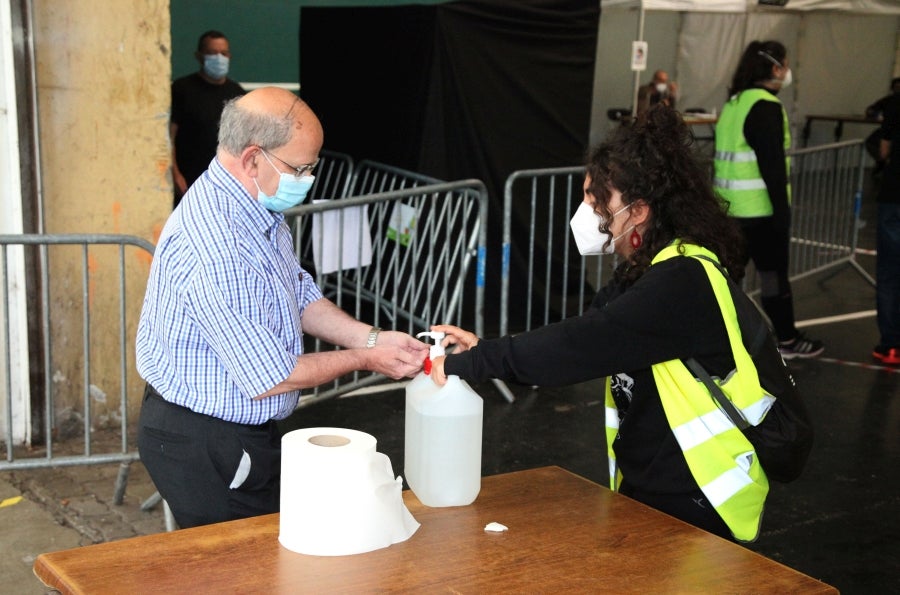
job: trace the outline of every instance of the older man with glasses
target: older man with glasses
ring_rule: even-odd
[[[301,389],[314,387],[359,369],[374,371],[396,379],[415,376],[421,369],[428,347],[403,332],[383,331],[355,319],[324,297],[309,273],[299,265],[282,211],[302,202],[314,179],[312,175],[324,140],[321,124],[309,106],[290,91],[267,86],[227,102],[222,113],[217,154],[206,173],[193,184],[167,222],[155,252],[137,334],[136,357],[138,371],[147,382],[140,418],[138,443],[142,461],[181,528],[279,511],[281,439],[275,422],[295,410]],[[344,348],[336,351],[304,353],[304,332]]]

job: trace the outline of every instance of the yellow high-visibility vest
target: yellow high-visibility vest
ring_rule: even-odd
[[[692,375],[680,359],[651,365],[652,372],[668,422],[684,455],[693,478],[738,541],[754,541],[758,535],[769,484],[752,446],[744,435],[719,408],[706,387]],[[712,262],[698,259],[704,267],[722,312],[737,368],[719,385],[751,425],[759,424],[775,400],[760,385],[757,371],[742,341],[736,312],[727,281]],[[616,464],[612,444],[618,432],[618,413],[607,379],[606,392],[606,428],[610,473],[610,489],[617,490],[623,478]],[[713,253],[699,246],[683,244],[676,240],[653,258],[651,265],[676,256],[704,256],[719,262]]]
[[[769,101],[777,103],[781,106],[784,128],[784,148],[786,155],[791,145],[790,128],[786,112],[777,97],[765,89],[750,88],[734,96],[725,104],[716,126],[714,166],[715,170],[714,185],[718,194],[729,203],[729,216],[747,218],[773,215],[773,209],[769,193],[761,173],[755,151],[750,147],[743,133],[745,120],[752,107],[759,101]],[[788,205],[791,199],[790,174],[790,158],[786,156],[787,186]]]

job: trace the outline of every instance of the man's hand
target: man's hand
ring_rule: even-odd
[[[393,379],[416,376],[422,369],[423,363],[428,354],[429,346],[405,333],[394,331],[383,331],[379,333],[374,347],[368,350],[369,358],[369,370],[380,373]]]

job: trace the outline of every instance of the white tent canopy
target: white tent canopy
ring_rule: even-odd
[[[601,0],[601,8],[642,8],[646,10],[669,11],[718,12],[742,13],[763,10],[796,11],[831,11],[850,12],[856,14],[900,14],[900,4],[895,0],[789,0],[784,7],[775,7],[762,5],[756,0]]]
[[[608,108],[632,107],[636,74],[630,70],[631,42],[639,39],[648,42],[647,71],[638,74],[641,85],[649,81],[654,70],[665,69],[680,86],[678,109],[699,108],[718,111],[727,98],[727,89],[742,51],[751,40],[777,39],[786,45],[795,83],[780,95],[788,111],[794,136],[798,141],[807,114],[862,114],[866,106],[888,93],[891,77],[900,75],[897,38],[900,33],[900,0],[789,0],[785,7],[762,6],[755,0],[602,0],[592,120],[592,143],[602,140],[611,125],[606,116]],[[824,124],[813,128],[810,144],[831,141],[832,127]],[[843,138],[860,138],[870,133],[872,126],[846,125]]]

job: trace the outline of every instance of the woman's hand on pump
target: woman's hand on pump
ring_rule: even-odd
[[[445,337],[442,341],[442,346],[446,348],[451,345],[455,346],[454,352],[461,352],[466,351],[478,344],[479,338],[473,333],[452,325],[436,325],[431,327],[431,331],[441,332],[445,333]],[[432,380],[441,387],[447,382],[447,376],[444,370],[444,364],[446,356],[439,356],[432,361],[431,374]]]
[[[442,342],[442,346],[446,348],[452,345],[456,346],[454,352],[459,353],[470,349],[478,344],[479,339],[475,334],[458,327],[451,325],[433,325],[430,330],[445,333],[445,337]]]

